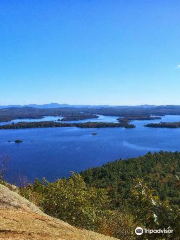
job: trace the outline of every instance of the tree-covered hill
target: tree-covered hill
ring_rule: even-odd
[[[131,159],[114,161],[98,168],[89,169],[79,174],[72,173],[72,177],[59,179],[55,182],[51,183],[44,179],[40,182],[37,178],[34,183],[19,189],[20,194],[41,208],[46,213],[78,227],[83,228],[101,233],[105,235],[113,236],[119,239],[128,239],[132,240],[137,239],[145,240],[150,239],[162,239],[173,240],[180,236],[180,153],[161,152],[153,154],[149,153],[142,157]],[[141,236],[136,236],[134,231],[137,226],[146,229],[169,229],[171,233],[150,234],[146,233]]]
[[[122,161],[121,160],[109,163],[98,168],[89,169],[81,173],[85,181],[88,185],[98,187],[105,188],[109,188],[114,203],[116,204],[119,202],[119,198],[128,200],[131,196],[130,194],[130,190],[134,183],[135,179],[139,178],[143,180],[156,191],[161,200],[168,200],[174,205],[180,206],[180,152],[169,153],[171,152],[162,152],[158,153],[153,154],[149,153],[142,157]]]

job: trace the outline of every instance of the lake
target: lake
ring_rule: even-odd
[[[132,121],[137,127],[132,129],[116,128],[84,129],[74,127],[72,128],[53,128],[31,129],[7,130],[0,130],[0,155],[2,158],[6,157],[9,159],[8,164],[8,171],[5,178],[10,182],[18,184],[19,179],[22,179],[25,175],[29,181],[33,181],[36,177],[40,178],[45,177],[50,181],[53,181],[60,177],[69,176],[70,171],[79,172],[88,168],[99,166],[108,162],[120,159],[130,158],[140,156],[145,154],[149,151],[153,152],[164,151],[180,151],[180,129],[149,128],[145,128],[144,125],[151,122],[161,122],[159,121],[171,122],[180,121],[180,116],[164,116],[161,120],[141,121]],[[117,117],[107,116],[100,116],[99,119],[94,119],[83,121],[77,121],[75,122],[97,121],[116,122]],[[56,121],[61,117],[45,117],[46,120]],[[8,143],[9,140],[13,141],[17,139],[23,140],[23,142],[19,144],[12,142]],[[91,132],[97,132],[97,135],[93,136]],[[28,119],[25,121],[35,121],[34,119]],[[42,119],[35,119],[38,121],[42,121]]]

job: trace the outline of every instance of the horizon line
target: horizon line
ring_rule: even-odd
[[[104,104],[76,104],[60,103],[51,102],[49,103],[44,103],[40,104],[36,103],[22,104],[0,104],[0,107],[26,107],[30,106],[31,108],[31,105],[38,106],[53,105],[53,104],[55,105],[59,105],[76,106],[101,106],[118,107],[130,107],[147,106],[180,106],[180,104],[145,104],[129,105],[131,104],[124,105],[120,105]]]

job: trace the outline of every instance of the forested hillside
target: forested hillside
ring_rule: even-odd
[[[120,160],[103,165],[102,167],[90,169],[79,174],[72,173],[71,177],[67,179],[66,178],[60,179],[53,183],[51,183],[44,179],[42,181],[36,180],[35,183],[20,189],[20,193],[25,197],[36,204],[46,213],[50,215],[61,219],[73,225],[95,231],[121,239],[135,239],[134,229],[138,226],[149,229],[173,229],[173,234],[153,234],[138,236],[138,239],[174,239],[180,235],[180,153],[159,152],[161,153],[148,154],[142,157],[126,160]]]
[[[106,164],[99,168],[89,169],[81,174],[88,185],[103,188],[109,188],[112,196],[116,196],[117,197],[112,199],[115,204],[117,198],[117,203],[119,202],[118,199],[121,198],[128,200],[130,196],[130,190],[134,183],[135,179],[139,178],[143,180],[151,187],[156,190],[157,195],[159,196],[161,200],[168,200],[174,205],[180,205],[180,192],[178,187],[180,187],[180,153],[178,152],[173,153],[165,152],[159,152],[161,153],[148,154],[142,157],[127,160],[123,161],[117,161]]]

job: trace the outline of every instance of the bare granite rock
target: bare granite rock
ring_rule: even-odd
[[[27,200],[3,185],[0,185],[0,240],[116,240],[113,238],[85,230],[74,227],[62,221],[51,217],[43,213],[38,207],[31,203]]]

